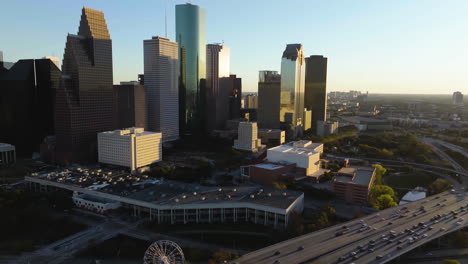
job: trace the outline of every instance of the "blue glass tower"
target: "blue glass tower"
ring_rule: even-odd
[[[181,5],[176,5],[176,40],[179,46],[179,58],[180,62],[179,75],[179,118],[181,133],[188,134],[200,131],[203,127],[203,119],[205,91],[204,86],[206,75],[206,49],[205,26],[205,10],[195,5],[189,4],[183,4]]]

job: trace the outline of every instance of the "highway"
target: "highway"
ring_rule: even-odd
[[[400,206],[384,210],[378,213],[356,220],[291,239],[247,254],[230,263],[243,264],[260,264],[264,263],[275,264],[313,263],[332,264],[370,263],[374,264],[387,262],[429,241],[459,229],[467,225],[464,219],[468,211],[468,203],[465,199],[465,193],[456,194],[446,192],[441,194]]]
[[[438,142],[434,140],[429,138],[422,138],[421,140],[426,144],[430,146],[431,146],[435,153],[443,159],[450,163],[451,166],[460,173],[464,174],[468,172],[459,164],[454,160],[446,153],[441,149],[437,145],[441,143],[436,143]]]

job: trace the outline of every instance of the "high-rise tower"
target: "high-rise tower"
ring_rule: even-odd
[[[97,133],[115,129],[116,123],[114,112],[115,106],[113,92],[112,43],[103,12],[83,7],[79,29],[77,35],[68,34],[62,65],[62,78],[60,87],[57,92],[55,111],[55,130],[57,141],[56,150],[59,163],[96,161],[97,155]]]
[[[264,128],[277,129],[280,127],[280,102],[281,80],[281,75],[276,71],[259,71],[258,92],[258,124],[260,128]]]
[[[281,67],[281,87],[280,110],[280,119],[287,131],[287,137],[294,138],[301,135],[303,131],[303,127],[304,101],[305,66],[303,50],[302,44],[288,44],[284,52],[283,53]]]
[[[176,5],[176,40],[179,45],[179,58],[180,62],[179,71],[179,110],[180,128],[183,133],[193,133],[199,131],[203,128],[203,115],[205,108],[203,101],[205,96],[204,81],[206,74],[206,50],[205,27],[205,10],[195,5],[189,4],[184,4],[180,5]]]
[[[178,66],[178,46],[176,42],[173,42],[166,38],[158,37],[154,37],[149,40],[144,40],[144,84],[146,91],[146,96],[148,108],[148,130],[156,132],[162,132],[162,141],[172,141],[179,138],[179,111],[178,78],[177,74]]]
[[[318,55],[314,55],[304,59],[306,63],[305,88],[305,92],[304,105],[308,110],[312,110],[312,127],[315,131],[317,127],[317,121],[326,121],[327,94],[326,90],[327,74],[327,58],[323,56]]]

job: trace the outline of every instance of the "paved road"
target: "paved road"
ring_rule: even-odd
[[[460,173],[468,173],[463,167],[454,160],[446,153],[441,149],[438,146],[433,139],[425,138],[420,138],[422,142],[432,147],[435,153],[440,157],[450,163],[453,168]]]
[[[465,199],[464,192],[460,195],[446,192],[435,197],[431,197],[404,205],[388,209],[369,216],[325,229],[276,244],[248,254],[232,262],[242,264],[278,264],[285,263],[289,264],[302,263],[346,264],[353,263],[385,263],[427,242],[466,226],[466,221],[461,221],[455,217],[466,217],[468,203]],[[435,219],[437,214],[446,215]],[[457,215],[451,214],[453,210]]]
[[[426,140],[431,141],[435,143],[446,147],[452,150],[460,153],[466,157],[467,159],[468,157],[468,151],[464,148],[460,146],[452,144],[448,142],[437,139],[431,138],[426,138]]]

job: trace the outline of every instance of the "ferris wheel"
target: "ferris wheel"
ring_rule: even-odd
[[[185,260],[183,252],[181,248],[175,243],[171,241],[167,240],[161,240],[155,242],[149,246],[144,255],[143,262],[145,264],[184,264]]]

